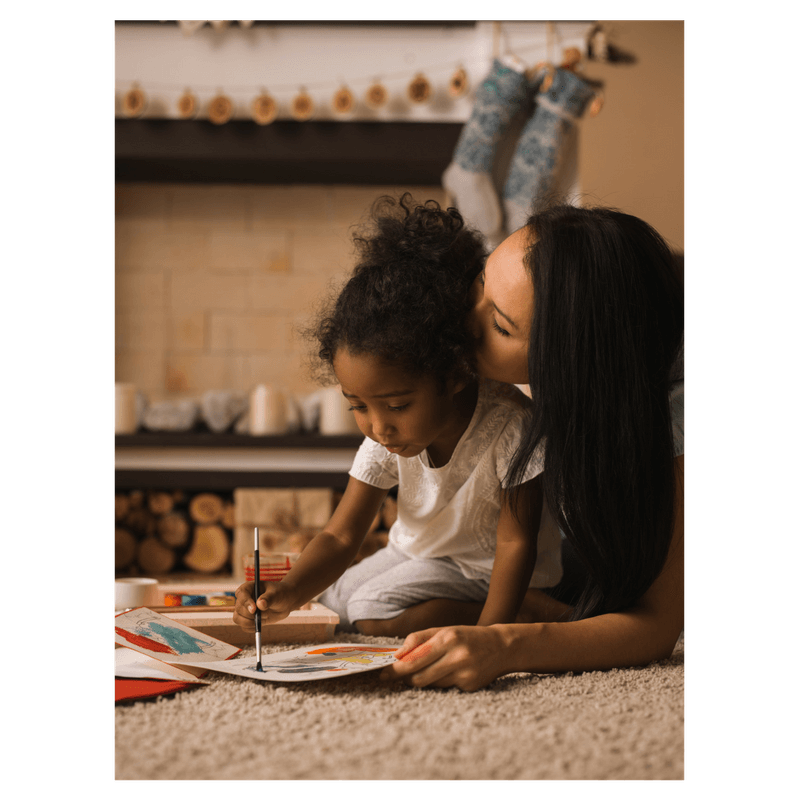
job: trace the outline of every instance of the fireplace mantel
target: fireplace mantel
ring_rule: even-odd
[[[293,183],[371,185],[394,184],[440,184],[442,174],[451,160],[463,123],[435,122],[353,122],[324,121],[312,122],[278,121],[264,127],[250,121],[235,121],[219,126],[205,120],[117,119],[115,123],[115,161],[117,182],[178,182],[288,184]]]

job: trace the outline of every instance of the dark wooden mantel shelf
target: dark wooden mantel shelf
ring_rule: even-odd
[[[367,185],[399,184],[440,185],[442,173],[450,163],[463,123],[437,122],[318,121],[300,122],[282,119],[264,127],[248,120],[234,120],[224,125],[216,125],[206,120],[116,119],[115,124],[115,165],[117,182],[173,182],[283,184],[297,183]]]

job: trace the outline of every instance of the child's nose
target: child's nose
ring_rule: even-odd
[[[374,435],[379,438],[383,438],[392,432],[393,427],[390,421],[384,417],[376,415],[372,421],[372,427]]]

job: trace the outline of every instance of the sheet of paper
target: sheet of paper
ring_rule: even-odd
[[[125,678],[146,679],[176,680],[195,683],[207,684],[209,682],[200,680],[184,670],[153,658],[137,651],[124,647],[115,649],[115,677]]]
[[[115,642],[123,646],[137,651],[168,664],[201,666],[206,668],[205,662],[225,660],[240,652],[241,649],[195,630],[175,620],[146,608],[142,607],[115,615]]]
[[[400,647],[377,647],[331,643],[320,645],[312,645],[293,650],[262,656],[263,673],[256,670],[257,657],[241,658],[216,662],[204,662],[203,667],[209,670],[231,674],[256,680],[288,682],[297,682],[335,678],[381,668],[395,661],[394,654]]]

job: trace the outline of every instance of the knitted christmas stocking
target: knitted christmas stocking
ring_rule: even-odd
[[[509,234],[525,224],[534,201],[545,196],[552,187],[553,177],[564,136],[579,119],[594,96],[594,90],[573,72],[560,68],[555,70],[552,82],[547,91],[537,95],[535,111],[524,126],[517,144],[503,191],[503,201],[506,214],[506,226]],[[542,83],[543,72],[536,76],[536,84]]]
[[[525,101],[528,87],[523,65],[517,66],[515,60],[510,58],[505,62],[495,59],[489,74],[476,91],[474,105],[469,119],[462,128],[451,163],[443,174],[442,182],[467,223],[485,236],[490,247],[495,247],[503,239],[502,209],[492,182],[491,172],[497,145],[508,128],[510,121]]]

